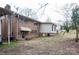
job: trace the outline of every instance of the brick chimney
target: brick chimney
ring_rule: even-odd
[[[11,10],[11,6],[8,4],[6,4],[5,9],[7,10]]]

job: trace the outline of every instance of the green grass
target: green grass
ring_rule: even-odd
[[[14,47],[17,46],[18,41],[11,41],[9,46],[7,42],[5,42],[4,43],[0,45],[0,48],[13,48]],[[4,44],[5,43],[5,44]]]

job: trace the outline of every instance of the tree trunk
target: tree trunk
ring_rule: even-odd
[[[78,42],[78,30],[76,30],[76,42]]]

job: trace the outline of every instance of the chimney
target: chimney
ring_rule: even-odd
[[[6,4],[5,9],[7,10],[11,10],[11,6],[8,4]]]

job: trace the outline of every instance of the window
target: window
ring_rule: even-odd
[[[20,19],[19,18],[19,23],[25,24],[23,23],[25,23],[24,20]]]
[[[38,23],[36,22],[34,22],[34,25],[38,25]]]
[[[35,30],[32,30],[31,34],[32,33],[37,33],[39,31]]]

